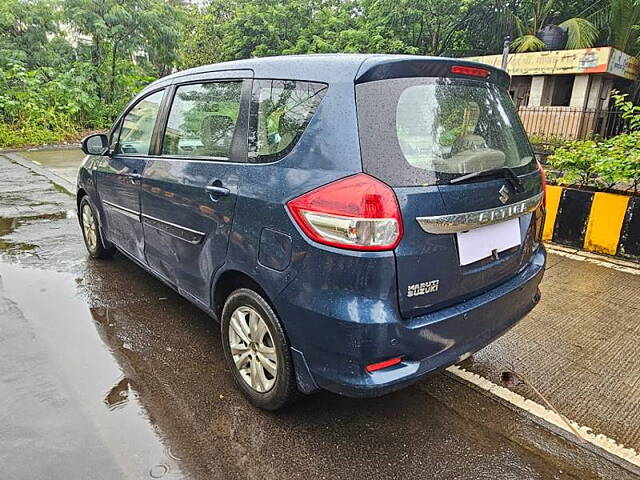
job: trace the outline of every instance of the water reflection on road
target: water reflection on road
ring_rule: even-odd
[[[75,147],[69,148],[43,149],[37,149],[21,151],[20,155],[50,170],[75,185],[78,169],[85,155],[79,148]]]

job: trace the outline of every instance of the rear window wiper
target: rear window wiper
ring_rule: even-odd
[[[451,184],[461,183],[475,178],[489,176],[503,176],[511,185],[516,193],[524,192],[524,187],[520,178],[515,174],[511,168],[505,166],[503,167],[493,168],[469,173],[455,178],[448,182]]]

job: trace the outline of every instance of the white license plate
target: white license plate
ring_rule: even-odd
[[[521,244],[520,224],[519,219],[515,218],[507,221],[470,230],[470,231],[457,233],[457,238],[460,266],[467,265],[491,256],[494,251],[501,252],[517,246]]]

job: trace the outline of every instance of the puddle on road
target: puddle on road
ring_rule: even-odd
[[[20,428],[22,436],[0,435],[0,460],[9,479],[24,476],[24,465],[32,464],[59,478],[95,478],[84,472],[99,469],[103,478],[179,478],[228,479],[263,478],[376,477],[421,478],[427,465],[455,476],[470,478],[489,472],[507,474],[514,478],[552,478],[557,471],[535,455],[518,448],[505,439],[465,421],[429,396],[411,389],[378,399],[356,400],[319,392],[278,415],[260,411],[249,405],[238,392],[223,360],[217,323],[131,263],[118,259],[108,262],[88,262],[81,274],[56,273],[0,263],[0,340],[0,385],[0,416],[6,412],[9,433]],[[60,467],[59,456],[65,458],[65,467]],[[31,443],[29,449],[23,449],[25,439]]]
[[[79,164],[83,159],[85,155],[79,148],[59,148],[57,149],[43,149],[25,150],[18,152],[21,155],[41,165],[49,167],[54,167],[67,166],[71,164]]]
[[[24,477],[30,464],[34,478],[45,478],[50,468],[59,479],[63,469],[67,478],[96,478],[97,469],[99,478],[148,478],[149,472],[159,464],[168,466],[163,478],[183,478],[178,464],[167,452],[139,400],[135,387],[96,332],[93,316],[84,299],[79,295],[77,283],[72,275],[0,264],[0,349],[0,410],[3,420],[0,458],[4,458],[4,474],[9,478]],[[21,431],[21,435],[10,437],[6,432]],[[60,467],[60,457],[66,458],[66,466]],[[11,472],[12,458],[16,470]],[[25,440],[31,446],[24,450]]]
[[[47,178],[34,174],[24,167],[10,161],[4,157],[0,157],[0,167],[3,173],[0,183],[0,257],[33,263],[42,255],[44,259],[59,258],[61,263],[69,264],[69,260],[62,259],[63,254],[72,259],[68,248],[68,238],[62,238],[68,234],[64,226],[76,222],[72,220],[76,216],[74,203],[67,194],[61,195]]]
[[[69,181],[75,183],[78,170],[85,155],[79,148],[65,148],[67,149],[43,150],[29,150],[17,152],[18,154],[50,170]]]
[[[17,230],[21,226],[43,221],[54,221],[69,218],[70,212],[63,211],[54,213],[19,217],[0,217],[0,257],[4,254],[13,255],[17,256],[24,253],[33,252],[39,246],[33,243],[16,241],[5,238]]]

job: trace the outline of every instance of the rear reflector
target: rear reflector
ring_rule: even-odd
[[[289,201],[287,205],[295,221],[312,240],[331,246],[355,250],[381,251],[394,249],[400,241],[402,234],[402,223],[400,211],[394,191],[387,185],[368,175],[360,173],[328,184]]]
[[[367,366],[366,367],[366,371],[370,373],[379,370],[395,365],[399,364],[401,361],[401,357],[396,357],[382,362],[371,364]]]
[[[481,68],[472,67],[457,65],[451,67],[451,73],[457,74],[477,77],[486,78],[489,76],[489,71],[485,69]]]

